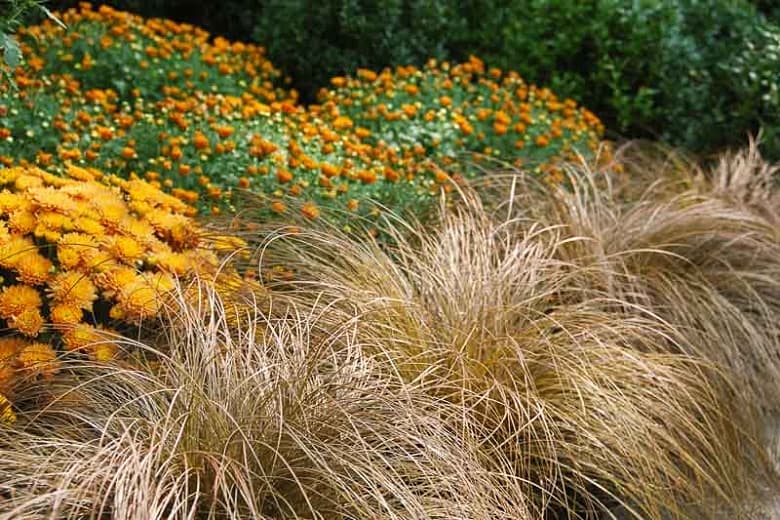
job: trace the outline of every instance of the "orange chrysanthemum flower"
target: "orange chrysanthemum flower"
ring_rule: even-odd
[[[57,372],[59,368],[55,362],[57,356],[53,348],[48,344],[36,342],[24,347],[19,353],[17,358],[22,368],[28,370],[33,371],[47,377],[51,377]]]
[[[90,279],[82,273],[71,271],[63,271],[55,276],[49,284],[49,293],[51,298],[54,302],[77,306],[86,310],[91,310],[92,304],[97,298],[97,289]]]
[[[34,308],[29,308],[7,319],[9,327],[17,330],[23,334],[30,337],[37,337],[42,330],[45,322],[38,309]]]
[[[201,132],[196,132],[193,138],[193,144],[197,150],[203,150],[209,147],[209,141],[207,137]]]
[[[13,285],[4,287],[0,295],[0,317],[8,319],[20,314],[26,310],[31,309],[37,310],[42,306],[42,301],[40,293],[32,287],[25,285]]]

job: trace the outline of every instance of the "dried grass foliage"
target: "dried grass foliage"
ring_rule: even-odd
[[[567,189],[551,190],[515,172],[489,178],[490,186],[461,189],[461,200],[427,227],[400,221],[388,226],[385,246],[317,224],[303,231],[270,232],[257,237],[259,263],[292,268],[296,280],[268,286],[261,305],[221,299],[204,285],[184,288],[159,345],[127,344],[157,354],[151,366],[73,366],[56,377],[60,396],[30,409],[15,431],[0,431],[0,518],[248,518],[514,518],[753,518],[752,502],[774,481],[761,419],[780,408],[778,342],[780,321],[778,199],[769,180],[774,172],[751,149],[706,172],[681,168],[638,189],[625,190],[607,174],[572,165]],[[666,168],[637,158],[628,168]]]

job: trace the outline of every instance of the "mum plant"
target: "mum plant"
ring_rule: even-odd
[[[21,28],[18,33],[20,47],[28,65],[32,70],[46,74],[70,74],[86,88],[113,88],[124,98],[136,96],[160,98],[174,91],[182,95],[196,90],[238,95],[249,93],[265,101],[284,99],[295,95],[274,86],[280,79],[280,73],[265,56],[265,50],[259,46],[237,42],[233,43],[219,37],[212,39],[208,32],[194,26],[156,18],[147,19],[104,5],[95,10],[88,2],[81,2],[78,8],[71,8],[56,15],[64,24],[48,19],[37,25]]]
[[[67,168],[68,177],[64,178],[30,166],[0,169],[0,316],[10,334],[0,339],[0,392],[5,402],[12,397],[17,385],[26,378],[51,375],[57,370],[56,351],[81,352],[96,360],[108,360],[117,353],[117,345],[108,338],[113,334],[137,330],[160,315],[178,277],[216,275],[219,265],[218,251],[241,246],[237,239],[212,237],[182,213],[187,205],[141,180],[125,180],[74,166]]]
[[[579,106],[571,99],[560,100],[551,90],[527,83],[515,72],[486,67],[483,61],[473,56],[467,62],[460,64],[430,60],[422,70],[411,66],[383,70],[380,74],[364,69],[358,70],[357,78],[338,77],[331,79],[332,89],[320,91],[321,107],[317,107],[335,127],[362,127],[368,144],[385,143],[401,156],[419,156],[441,160],[447,165],[468,152],[473,153],[476,160],[486,157],[502,159],[541,173],[555,172],[553,181],[562,179],[554,163],[576,158],[578,154],[588,155],[598,147],[605,128],[593,113]]]
[[[550,91],[525,84],[516,74],[489,72],[477,58],[463,65],[433,64],[421,71],[409,67],[379,74],[360,69],[357,79],[335,78],[333,84],[340,87],[323,95],[323,104],[305,108],[295,103],[296,95],[274,89],[275,69],[264,61],[261,51],[209,37],[196,29],[159,20],[147,20],[107,8],[82,7],[59,15],[72,27],[68,33],[48,22],[23,30],[20,37],[28,56],[27,65],[14,70],[20,90],[5,89],[0,104],[0,160],[10,165],[22,158],[59,172],[69,160],[83,167],[91,166],[129,178],[143,178],[205,213],[237,208],[239,190],[264,194],[260,210],[266,217],[287,213],[294,206],[307,218],[315,219],[325,207],[360,218],[377,216],[382,207],[420,212],[430,205],[432,194],[451,189],[449,173],[462,173],[454,161],[473,152],[506,158],[515,153],[539,171],[555,176],[552,161],[595,147],[602,129],[595,116],[570,101],[559,101]],[[127,67],[135,89],[108,80]]]

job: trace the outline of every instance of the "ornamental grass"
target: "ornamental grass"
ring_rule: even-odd
[[[34,167],[0,169],[0,316],[8,335],[0,338],[0,393],[5,401],[12,400],[19,386],[37,377],[50,378],[57,369],[58,352],[83,352],[97,360],[111,359],[118,348],[108,336],[120,332],[132,336],[159,317],[176,279],[218,273],[220,252],[242,246],[238,238],[217,236],[182,214],[186,204],[140,180],[126,180],[71,165],[65,178]]]
[[[439,219],[424,226],[401,218],[388,224],[386,243],[346,234],[335,225],[256,233],[259,271],[278,263],[294,270],[293,279],[266,282],[225,301],[208,278],[174,286],[162,315],[161,334],[149,341],[116,340],[120,349],[146,353],[131,363],[120,359],[96,365],[85,358],[65,359],[59,371],[22,388],[16,426],[0,430],[0,512],[12,518],[73,518],[111,516],[154,518],[610,518],[757,518],[756,503],[779,492],[766,446],[772,444],[762,415],[778,402],[769,392],[759,401],[753,389],[772,389],[764,343],[753,350],[726,341],[763,339],[735,335],[766,316],[750,307],[723,281],[705,275],[710,266],[727,264],[737,274],[764,264],[736,265],[737,259],[762,258],[758,249],[729,257],[723,248],[702,247],[684,263],[697,277],[678,279],[671,311],[652,289],[667,265],[649,269],[653,254],[679,262],[683,252],[665,253],[662,244],[591,254],[595,235],[576,225],[619,210],[626,224],[631,211],[641,211],[649,227],[660,210],[696,208],[697,223],[711,218],[710,237],[735,239],[716,204],[708,216],[686,197],[705,197],[728,206],[731,225],[743,221],[755,241],[753,224],[773,207],[749,179],[771,172],[746,155],[721,168],[715,182],[692,179],[676,189],[652,190],[639,199],[583,199],[585,185],[609,185],[610,176],[584,168],[570,168],[572,191],[552,191],[539,179],[493,177],[480,196],[462,187],[458,206],[442,205]],[[744,279],[765,313],[772,308],[769,273]],[[644,263],[610,263],[633,254],[651,255]],[[673,232],[668,242],[683,250],[685,233]],[[699,306],[702,297],[720,293],[710,306]],[[559,220],[563,207],[580,220]],[[725,319],[722,330],[710,324]]]
[[[392,246],[356,240],[331,229],[271,237],[263,251],[265,261],[285,263],[295,272],[295,281],[283,284],[298,305],[327,306],[331,323],[353,320],[359,342],[392,359],[392,368],[407,381],[421,385],[439,400],[463,408],[451,427],[478,441],[486,471],[521,486],[533,518],[602,518],[614,514],[635,518],[676,518],[753,517],[756,497],[777,493],[765,446],[774,439],[762,437],[763,411],[779,403],[776,387],[776,317],[772,322],[777,274],[776,235],[772,239],[755,213],[709,201],[692,204],[690,191],[673,197],[620,202],[587,187],[609,183],[609,178],[586,168],[569,168],[574,191],[549,191],[544,184],[516,174],[503,181],[494,177],[483,198],[464,191],[464,203],[444,213],[434,228],[401,221]],[[610,214],[610,235],[598,234],[579,222],[600,222]],[[654,220],[668,216],[681,227],[656,227]],[[743,249],[727,249],[729,242],[741,243]]]
[[[462,411],[433,399],[418,386],[394,377],[387,355],[368,353],[355,337],[355,322],[332,328],[325,306],[312,314],[279,300],[277,314],[234,313],[206,281],[179,289],[161,337],[154,345],[125,340],[123,347],[159,357],[157,362],[150,366],[93,365],[71,361],[46,389],[58,392],[57,398],[21,417],[16,429],[0,429],[0,515],[4,518],[125,518],[129,519],[242,518],[274,519],[313,518],[340,520],[347,518],[441,519],[530,518],[518,489],[482,469],[477,448],[448,428],[446,418]],[[239,327],[228,324],[238,318]]]
[[[635,305],[682,330],[689,341],[679,345],[681,351],[714,362],[735,377],[741,391],[749,394],[750,400],[768,411],[780,411],[780,328],[780,236],[777,228],[780,205],[775,185],[778,168],[764,163],[754,144],[743,152],[723,156],[712,170],[700,169],[678,156],[668,154],[653,158],[630,150],[623,154],[628,177],[654,179],[644,190],[634,190],[628,201],[601,176],[569,169],[572,189],[539,190],[512,205],[518,218],[530,218],[550,226],[560,226],[567,245],[557,250],[556,258],[588,274],[575,284],[583,289],[598,290],[620,303],[619,311],[629,316],[636,315]]]

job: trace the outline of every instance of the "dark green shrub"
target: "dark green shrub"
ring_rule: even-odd
[[[442,58],[452,55],[448,48],[455,29],[461,32],[467,28],[457,3],[450,0],[435,2],[424,0],[334,0],[319,2],[304,0],[270,0],[265,2],[257,19],[258,24],[254,34],[255,39],[267,48],[270,56],[275,56],[284,63],[283,68],[293,79],[297,88],[311,101],[319,88],[326,85],[332,76],[349,74],[360,68],[379,70],[387,66],[413,64],[421,67],[429,57]]]
[[[317,3],[306,0],[275,0],[258,9],[255,38],[268,47],[270,59],[291,75],[307,100],[330,77],[363,67],[377,68],[399,64],[422,65],[429,56],[464,60],[472,53],[485,58],[488,65],[517,71],[530,81],[544,85],[593,109],[613,132],[624,136],[657,138],[701,152],[743,142],[747,134],[766,128],[765,151],[771,158],[780,158],[780,146],[770,141],[780,125],[775,78],[780,77],[779,27],[763,17],[748,0],[672,0],[668,1],[586,0],[441,1],[389,0],[373,5],[361,0],[331,0]]]
[[[106,0],[92,2],[96,6],[103,4],[146,17],[158,17],[195,25],[204,29],[211,33],[235,40],[246,41],[251,33],[255,21],[251,13],[257,9],[256,0],[222,0],[218,2],[213,2],[198,0]],[[78,7],[82,0],[52,0],[45,3],[51,10],[63,11],[69,8]]]
[[[751,0],[751,2],[756,8],[758,10],[774,23],[780,22],[780,4],[775,0]]]

